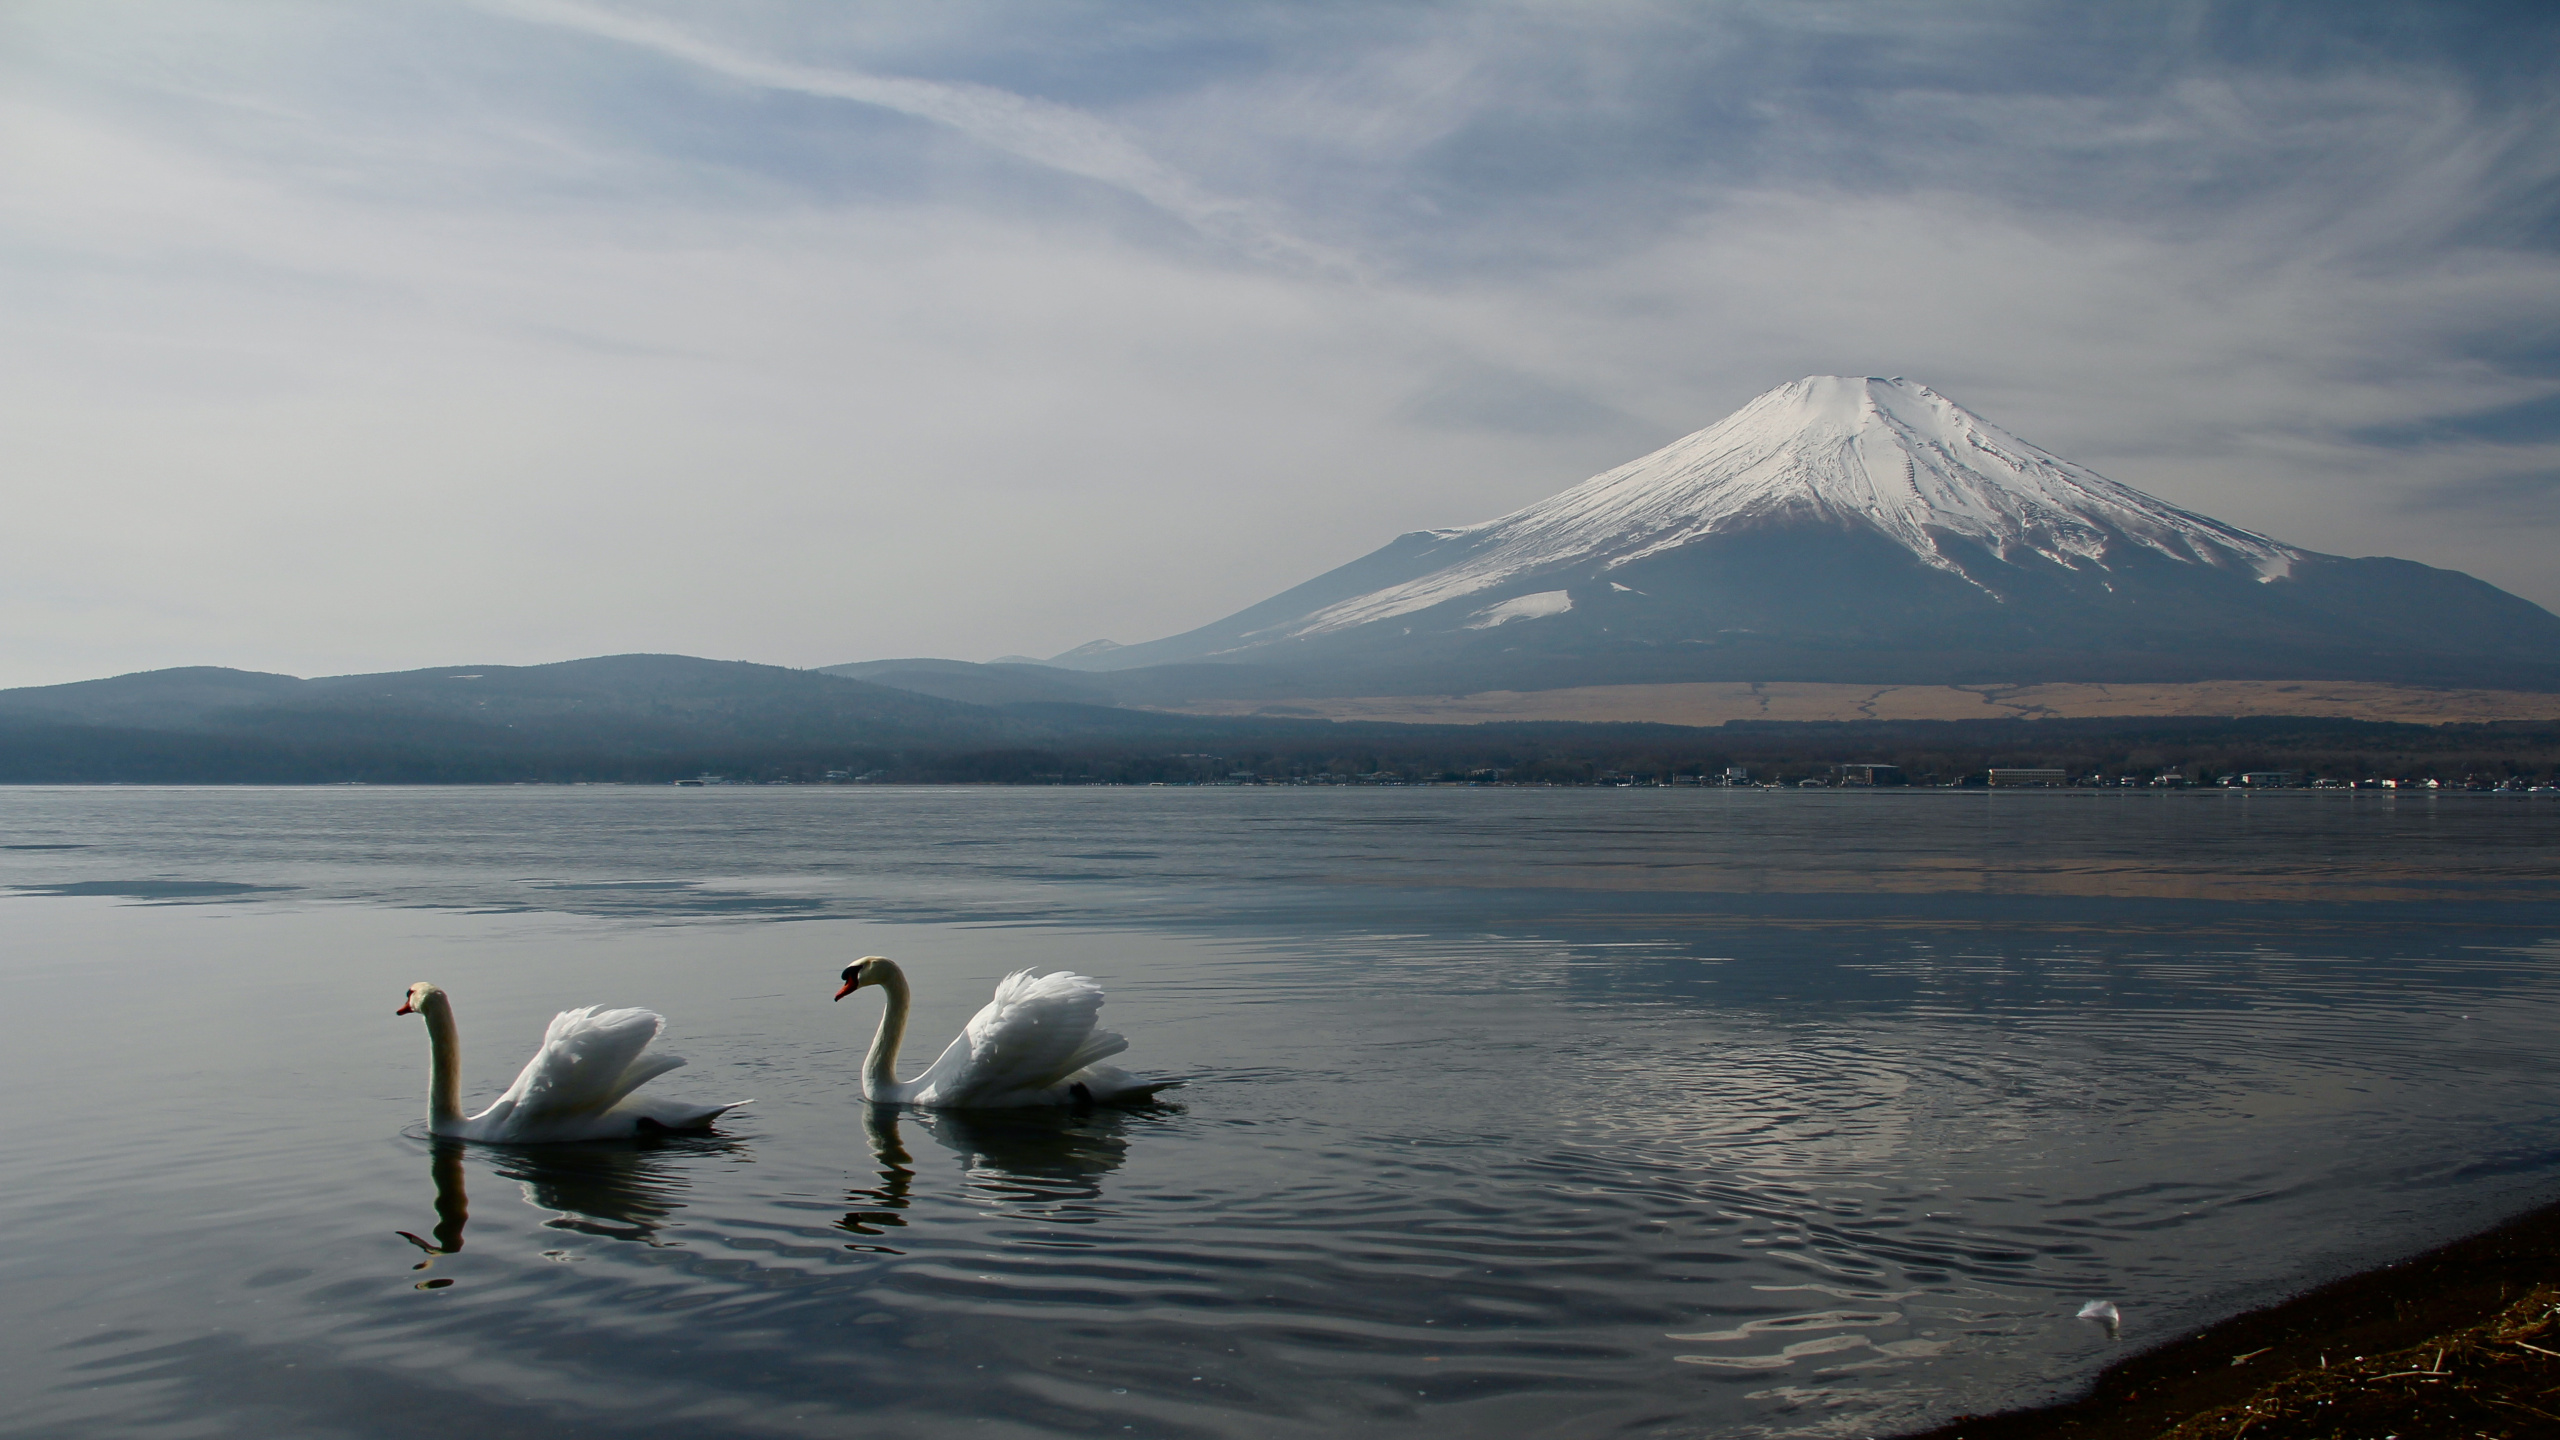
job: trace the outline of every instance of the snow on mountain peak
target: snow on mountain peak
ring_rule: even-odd
[[[1276,628],[1269,638],[1318,634],[1417,611],[1539,572],[1567,568],[1612,569],[1723,531],[1771,521],[1815,521],[1870,528],[1900,543],[1927,564],[1962,576],[1963,568],[1941,548],[1949,538],[1974,541],[2004,560],[2026,551],[2070,568],[2104,568],[2117,546],[2139,546],[2178,561],[2252,570],[2263,580],[2282,576],[2299,552],[2260,535],[2182,509],[2034,447],[1922,385],[1901,378],[1812,376],[1773,388],[1715,424],[1531,506],[1478,525],[1426,533],[1454,550],[1453,563],[1414,580],[1343,601]]]

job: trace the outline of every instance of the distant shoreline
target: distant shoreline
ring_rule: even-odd
[[[1706,727],[1737,721],[1855,722],[2139,718],[2237,719],[2280,716],[2437,725],[2560,719],[2560,694],[2472,688],[2451,689],[2350,681],[2227,680],[2182,683],[1895,685],[1794,682],[1716,682],[1586,686],[1551,690],[1262,700],[1205,700],[1161,708],[1167,713],[1243,718],[1280,718],[1446,725],[1511,722],[1646,723]]]
[[[384,780],[250,779],[156,780],[0,779],[0,789],[167,790],[216,789],[514,789],[745,790],[766,789],[844,791],[940,789],[1414,789],[1589,790],[1612,789],[1714,790],[1797,793],[1808,787],[1785,783],[1699,784],[1638,780],[1456,780],[1423,778],[1387,780],[1358,778],[1145,781],[1117,779],[891,779],[856,781],[799,780],[529,779]],[[1821,785],[1820,791],[1889,796],[1944,795],[2078,797],[2254,797],[2337,795],[2375,799],[2560,800],[2560,785],[2541,784],[2528,788],[2488,788],[2451,784],[2432,787],[2412,784],[2393,789],[2338,785],[2263,787],[2206,783],[2170,787],[2063,784],[2039,786],[1934,783],[1883,785]]]
[[[849,791],[939,789],[1417,789],[1588,790],[1611,789],[1718,790],[1795,793],[1805,788],[1790,784],[1694,785],[1653,781],[1375,780],[1139,781],[1111,779],[1028,780],[964,779],[889,779],[876,781],[587,779],[337,780],[0,780],[0,789],[158,790],[227,789],[567,789],[571,788]],[[1823,785],[1821,791],[1890,796],[1942,795],[2080,797],[2244,796],[2249,797],[2339,795],[2376,799],[2560,800],[2560,784],[2503,790],[2453,784],[2436,787],[2408,786],[2394,790],[2340,786],[2253,787],[2207,783],[2167,787],[2061,784],[2046,786],[1989,786],[1978,784]]]
[[[1283,701],[1268,674],[1254,698],[1235,698],[1236,676],[1211,666],[1112,694],[1048,675],[1029,685],[995,667],[865,670],[870,679],[684,656],[621,655],[527,667],[478,666],[312,680],[190,666],[0,694],[0,783],[503,783],[736,781],[1080,784],[1512,782],[1569,785],[1714,781],[1994,783],[2004,768],[2111,784],[2190,783],[2261,772],[2343,783],[2560,784],[2560,693],[2316,680],[2231,680],[2175,684],[1830,684],[1751,681]],[[2304,712],[2362,710],[2369,719]]]

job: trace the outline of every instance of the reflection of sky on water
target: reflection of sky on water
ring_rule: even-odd
[[[295,887],[206,880],[135,879],[76,881],[11,887],[21,894],[72,897],[101,897],[142,901],[172,902],[245,899],[288,892]],[[46,848],[82,848],[86,847],[41,847]]]
[[[1847,898],[1960,903],[1876,906],[1868,918],[1913,926],[1982,929],[1973,900],[2052,901],[2045,924],[2174,932],[2201,919],[2124,904],[2077,916],[2070,901],[2212,907],[2245,928],[2263,904],[2370,911],[2394,901],[2547,902],[2560,896],[2547,856],[2560,835],[2560,804],[2543,797],[2449,793],[2405,798],[2350,792],[2148,794],[1899,792],[1331,790],[1033,790],[956,800],[951,790],[829,787],[715,789],[529,787],[515,790],[230,791],[237,823],[195,824],[204,791],[31,791],[17,808],[23,843],[82,847],[11,854],[4,883],[53,894],[56,887],[285,886],[373,903],[679,919],[824,917],[1043,923],[1230,922],[1257,914],[1306,925],[1330,912],[1486,906],[1498,912],[1543,914],[1577,891],[1608,896],[1605,908],[1692,895],[1729,902],[1691,906],[1699,923],[1836,923],[1829,906]],[[1822,903],[1753,907],[1747,896]]]
[[[2389,812],[2318,797],[2094,797],[1906,798],[1487,794],[766,794],[572,792],[0,794],[0,835],[91,848],[0,857],[11,931],[0,1079],[49,1098],[1,1157],[0,1294],[58,1338],[0,1363],[36,1426],[177,1436],[214,1415],[331,1434],[397,1392],[490,1436],[550,1434],[571,1410],[602,1434],[1109,1429],[1265,1436],[1641,1430],[1670,1413],[1718,1433],[1864,1433],[2065,1383],[2113,1353],[2081,1304],[2119,1300],[2129,1345],[2330,1269],[2401,1251],[2560,1187],[2560,1084],[2548,1041],[2560,1003],[2560,908],[2538,893],[2560,810],[2450,800]],[[895,953],[917,978],[916,1034],[949,1035],[1011,968],[1069,966],[1104,978],[1132,1067],[1192,1077],[1162,1111],[1000,1118],[873,1111],[855,1097],[869,1027],[824,1002],[846,957]],[[494,1094],[562,1004],[647,1003],[694,1064],[652,1083],[687,1097],[757,1096],[719,1139],[522,1151],[423,1141],[424,1042],[388,1008],[425,977],[466,1005],[465,1091]],[[2220,869],[2232,883],[2199,900],[2157,879]],[[2289,897],[2371,889],[2354,901],[2246,898],[2249,869]],[[1859,885],[1880,871],[1955,877],[1936,890]],[[2077,875],[2071,895],[1981,876]]]

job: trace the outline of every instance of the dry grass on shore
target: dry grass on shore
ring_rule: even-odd
[[[2560,1435],[2560,1287],[2541,1285],[2491,1319],[2414,1346],[2379,1355],[2337,1358],[2324,1367],[2287,1376],[2241,1402],[2189,1418],[2160,1434],[2159,1440],[2366,1440],[2483,1437],[2487,1440],[2531,1440]]]
[[[2560,1205],[2553,1204],[2411,1259],[2357,1274],[2128,1357],[2099,1376],[2084,1395],[2061,1403],[1991,1415],[1959,1415],[1916,1440],[2560,1440]]]

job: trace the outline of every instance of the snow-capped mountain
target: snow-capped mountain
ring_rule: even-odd
[[[2520,683],[2541,667],[2560,683],[2560,618],[2460,573],[2388,559],[2348,560],[2299,549],[2170,504],[2035,447],[1920,384],[1898,378],[1815,376],[1777,387],[1710,427],[1513,513],[1469,527],[1409,533],[1370,555],[1208,627],[1144,645],[1084,647],[1051,663],[1110,671],[1187,661],[1281,667],[1324,688],[1483,689],[1682,679],[2160,679],[2235,676],[2478,680],[2484,663]]]
[[[2177,508],[2040,450],[1908,380],[1820,376],[1774,388],[1723,421],[1513,514],[1466,528],[1432,532],[1436,549],[1464,550],[1464,557],[1412,581],[1371,591],[1246,639],[1265,643],[1390,619],[1501,586],[1514,577],[1581,567],[1598,576],[1716,535],[1780,519],[1867,526],[1904,547],[1924,564],[1962,577],[1965,565],[1948,541],[1969,541],[2006,561],[2024,551],[2069,568],[2105,567],[2109,551],[2137,545],[2175,560],[2247,570],[2262,579],[2285,575],[2297,553],[2271,540]],[[1561,612],[1570,605],[1553,602],[1486,619]]]

